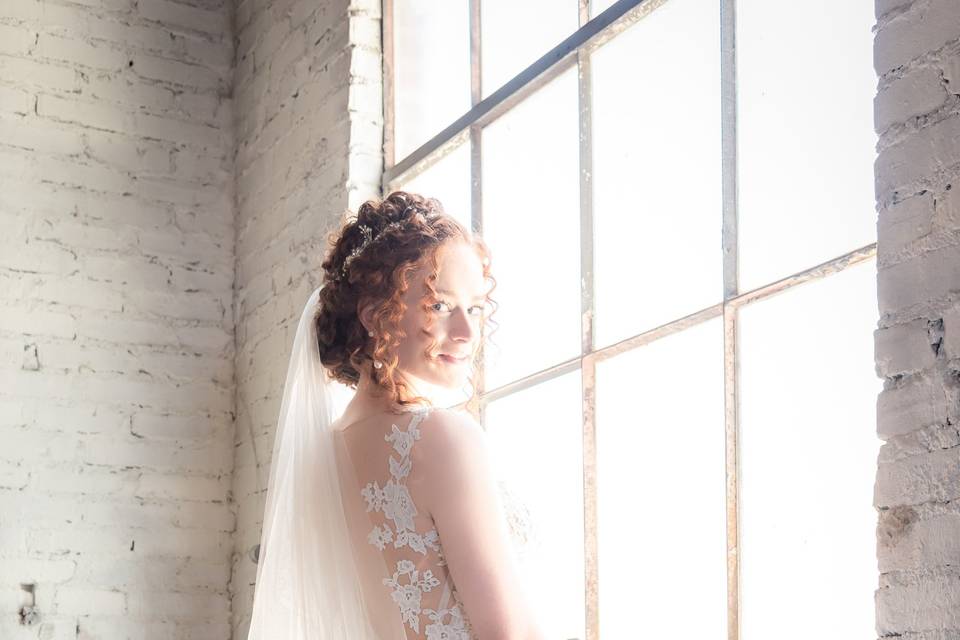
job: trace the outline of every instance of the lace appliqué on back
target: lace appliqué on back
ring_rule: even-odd
[[[375,482],[368,483],[361,493],[367,504],[367,512],[383,512],[385,522],[372,528],[366,540],[382,552],[389,543],[398,549],[406,547],[425,556],[429,548],[438,554],[437,566],[444,567],[445,563],[437,529],[433,528],[424,533],[416,532],[414,518],[418,513],[405,482],[411,471],[412,464],[410,456],[415,441],[421,438],[419,426],[429,411],[419,411],[414,414],[405,432],[395,424],[391,425],[391,433],[385,436],[385,440],[391,443],[399,459],[391,455],[389,459],[390,478],[382,488]],[[404,559],[398,561],[393,575],[383,579],[383,584],[392,589],[392,598],[399,606],[403,622],[420,634],[421,615],[426,615],[429,621],[424,628],[427,640],[470,640],[472,636],[469,621],[465,618],[455,588],[452,592],[454,606],[437,610],[421,607],[422,595],[440,586],[441,582],[430,570],[419,571],[413,561]]]

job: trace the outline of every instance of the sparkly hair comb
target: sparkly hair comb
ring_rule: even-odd
[[[360,244],[355,247],[345,259],[340,273],[341,279],[346,278],[349,267],[353,260],[361,253],[377,238],[386,230],[398,228],[403,225],[399,222],[387,224],[375,237],[372,229],[368,225],[357,225],[363,237],[363,239]]]

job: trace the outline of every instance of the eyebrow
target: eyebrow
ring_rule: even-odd
[[[447,296],[456,296],[453,292],[447,290],[437,289],[436,293]],[[481,294],[474,297],[473,300],[475,302],[485,300],[487,296]]]

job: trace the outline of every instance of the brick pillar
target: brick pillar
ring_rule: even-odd
[[[877,404],[878,433],[884,441],[878,463],[874,502],[879,511],[877,547],[880,576],[876,602],[878,636],[930,640],[960,638],[960,474],[960,136],[960,4],[954,0],[876,0],[875,66],[879,79],[874,122],[879,136],[876,181],[878,216],[878,288],[880,319],[876,335],[876,365],[885,382]]]
[[[237,146],[236,166],[237,256],[235,320],[237,325],[235,470],[232,488],[237,510],[236,547],[232,579],[234,639],[246,638],[257,568],[248,553],[259,542],[274,435],[292,339],[304,303],[320,281],[320,265],[327,247],[327,234],[337,226],[343,213],[378,194],[382,164],[382,108],[379,0],[238,0],[236,7],[236,64],[235,87]]]

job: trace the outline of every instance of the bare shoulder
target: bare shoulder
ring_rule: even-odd
[[[443,409],[433,409],[423,420],[420,426],[419,460],[414,463],[420,470],[421,487],[424,508],[434,517],[443,520],[463,511],[465,496],[471,496],[467,503],[482,504],[481,496],[486,496],[493,486],[489,453],[485,438],[485,432],[470,414],[462,411]]]
[[[444,452],[449,453],[456,453],[462,450],[482,445],[483,439],[483,430],[474,418],[467,411],[448,409],[432,409],[422,422],[420,427],[422,447],[434,453]]]

